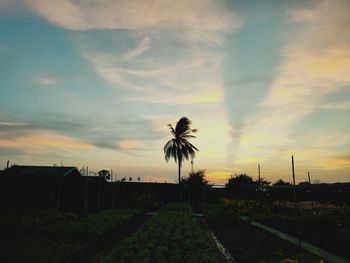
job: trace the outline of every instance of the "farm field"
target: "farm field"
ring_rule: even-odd
[[[211,230],[237,262],[247,263],[252,262],[302,262],[319,263],[322,259],[241,220],[238,215],[244,215],[271,225],[287,232],[283,227],[285,222],[291,224],[296,222],[283,221],[287,215],[282,215],[281,208],[286,213],[292,213],[292,204],[279,202],[269,203],[262,203],[250,200],[225,200],[220,203],[206,205],[206,209],[203,218],[194,216],[191,206],[187,203],[169,203],[164,205],[158,210],[147,216],[144,209],[116,209],[103,211],[81,218],[73,214],[61,214],[57,216],[54,211],[39,211],[35,213],[0,218],[1,246],[1,262],[87,262],[91,263],[104,262],[208,262],[226,262],[225,258],[218,249],[210,234]],[[317,214],[326,221],[333,216],[340,222],[338,218],[346,219],[346,208],[335,208],[329,204],[321,208],[319,204],[314,204],[312,215],[317,218]],[[307,204],[301,204],[301,213],[304,217],[310,212]]]
[[[194,216],[193,214],[188,211],[186,206],[182,207],[178,205],[168,206],[157,213],[154,217],[149,220],[132,235],[124,240],[114,248],[108,252],[95,258],[93,262],[186,262],[225,262],[225,258],[219,252],[201,224]]]
[[[328,203],[306,202],[302,202],[298,203],[298,207],[300,218],[300,222],[298,224],[297,214],[295,210],[295,203],[286,201],[262,202],[251,200],[224,200],[226,209],[230,209],[234,214],[248,216],[253,220],[270,226],[297,237],[299,232],[298,225],[300,230],[300,238],[311,243],[316,245],[337,255],[350,259],[350,253],[348,249],[348,240],[350,240],[350,207],[345,205],[336,205]]]
[[[94,214],[84,218],[80,218],[72,214],[62,214],[57,216],[54,211],[49,212],[45,211],[14,216],[0,217],[1,233],[1,262],[118,262],[224,262],[225,258],[221,255],[204,224],[193,215],[189,204],[179,203],[171,203],[163,206],[153,217],[146,218],[144,210],[140,209],[120,209],[108,210]]]
[[[0,218],[1,246],[1,262],[83,262],[89,255],[102,246],[111,238],[119,235],[131,229],[141,221],[144,216],[144,210],[140,209],[114,209],[97,213],[81,219],[71,214],[64,214],[56,216],[54,212],[45,212],[12,217]]]
[[[286,241],[272,235],[241,220],[234,211],[223,205],[215,205],[213,206],[209,206],[205,216],[210,227],[226,248],[234,257],[237,262],[247,263],[270,262],[301,262],[312,263],[321,262],[319,257],[309,253]]]

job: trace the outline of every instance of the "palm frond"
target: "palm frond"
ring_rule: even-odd
[[[197,132],[197,129],[191,129],[192,122],[187,117],[183,117],[176,123],[175,130],[171,124],[167,124],[173,136],[173,138],[166,143],[163,150],[165,155],[165,160],[168,162],[172,157],[181,167],[183,160],[187,160],[191,157],[192,159],[195,155],[196,151],[199,151],[195,146],[188,141],[188,139],[197,138],[191,133]]]

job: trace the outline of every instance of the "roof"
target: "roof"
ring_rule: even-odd
[[[60,166],[62,167],[54,166],[29,166],[15,165],[6,170],[6,174],[10,175],[21,176],[69,176],[67,175],[81,176],[80,172],[78,171],[76,167],[68,167]]]

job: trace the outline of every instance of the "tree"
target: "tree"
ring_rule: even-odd
[[[271,182],[266,180],[265,178],[261,178],[259,182],[259,180],[255,181],[259,184],[258,185],[260,184],[260,186],[267,186],[271,184]]]
[[[240,190],[247,187],[249,185],[255,185],[255,183],[251,177],[245,174],[238,174],[240,175],[235,174],[234,177],[232,174],[228,180],[228,183],[224,186],[226,186],[226,188],[238,189]]]
[[[288,182],[283,181],[282,179],[278,179],[274,184],[273,182],[273,186],[290,186],[292,185]]]
[[[171,124],[167,124],[173,136],[173,138],[166,143],[164,147],[165,160],[168,162],[172,157],[178,165],[178,182],[180,185],[181,177],[181,167],[184,160],[188,160],[190,157],[193,158],[195,157],[195,152],[199,150],[195,146],[191,144],[188,140],[192,138],[196,138],[192,133],[197,132],[197,129],[191,129],[192,122],[187,117],[183,117],[177,122],[175,130]]]
[[[198,170],[194,172],[190,172],[188,177],[184,178],[181,179],[181,184],[187,187],[188,191],[188,194],[189,202],[193,204],[203,202],[205,201],[205,193],[208,188],[212,186],[213,185],[210,185],[205,177],[205,174],[206,170]]]
[[[208,182],[205,178],[205,174],[206,170],[197,170],[199,171],[191,172],[190,172],[188,177],[186,178],[182,178],[181,180],[181,184],[192,187],[193,188],[201,188],[209,186]]]
[[[110,172],[107,170],[102,170],[98,172],[98,176],[104,178],[106,180],[110,180],[111,176]]]
[[[255,191],[261,187],[259,186],[266,186],[270,184],[271,183],[262,178],[259,180],[254,181],[252,177],[251,177],[246,174],[238,174],[240,175],[235,174],[233,177],[233,175],[228,179],[228,183],[225,185],[227,193],[232,196],[241,197],[246,197],[253,191]]]
[[[305,185],[310,185],[310,182],[306,181],[302,182],[298,182],[300,183],[297,185],[302,185],[307,186]]]

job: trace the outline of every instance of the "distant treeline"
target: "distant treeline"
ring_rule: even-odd
[[[267,200],[294,200],[294,186],[274,186],[255,184],[240,185],[229,183],[224,187],[216,187],[206,184],[192,186],[188,184],[179,185],[167,183],[135,182],[108,182],[104,177],[72,176],[52,176],[38,175],[34,176],[7,174],[3,172],[0,176],[0,197],[1,213],[38,209],[54,209],[58,211],[71,212],[84,215],[107,209],[119,207],[141,207],[152,210],[168,202],[181,201],[186,201],[196,204],[215,202],[223,198],[233,198]],[[311,200],[321,202],[330,202],[340,204],[350,203],[350,183],[338,183],[334,184],[304,184],[296,186],[295,191],[296,198],[301,201]]]

